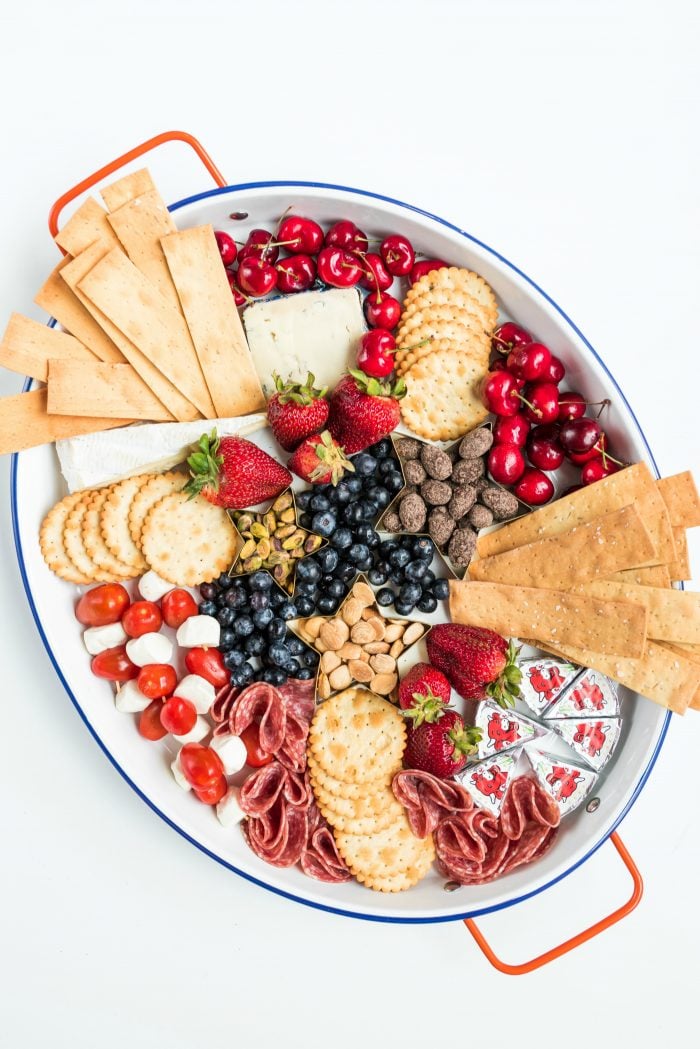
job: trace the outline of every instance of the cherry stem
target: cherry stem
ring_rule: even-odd
[[[491,337],[492,341],[496,342],[499,348],[498,351],[504,355],[508,353],[514,348],[514,344],[507,341],[498,336],[494,333]],[[501,345],[506,348],[504,350],[500,349]]]
[[[599,412],[597,414],[596,418],[600,418],[601,415],[605,408],[610,406],[611,402],[609,398],[606,398],[599,402],[586,402],[592,406],[599,404],[600,406]]]
[[[623,468],[626,464],[618,460],[606,452],[604,444],[600,444],[600,438],[594,447],[601,455],[604,467],[606,467],[608,460]]]
[[[434,340],[430,337],[423,340],[416,344],[409,346],[403,346],[399,348],[403,351],[411,351],[426,345]]]
[[[536,407],[529,401],[518,391],[514,391],[515,396],[531,410],[538,418],[542,418],[542,411]]]

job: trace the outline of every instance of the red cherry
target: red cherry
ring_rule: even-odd
[[[589,485],[603,478],[619,471],[620,466],[609,458],[596,458],[589,461],[584,464],[581,471],[581,478],[583,485]]]
[[[564,461],[564,452],[555,440],[538,435],[533,431],[527,443],[527,455],[530,462],[533,466],[541,470],[552,471],[558,469]],[[536,426],[535,430],[540,429]]]
[[[558,385],[562,380],[566,372],[565,367],[559,358],[553,355],[551,355],[549,366],[546,373],[543,378]]]
[[[237,248],[234,240],[230,235],[222,231],[215,231],[215,237],[223,264],[227,267],[233,264],[237,255]]]
[[[530,422],[526,419],[524,415],[519,413],[509,417],[500,417],[496,422],[493,429],[494,443],[513,444],[523,448],[525,446],[530,428]]]
[[[324,243],[326,247],[335,247],[364,252],[368,246],[368,237],[356,225],[348,220],[341,220],[330,227],[325,237]]]
[[[491,371],[508,371],[506,360],[503,356],[495,359],[491,362],[489,366]]]
[[[284,258],[277,262],[275,268],[278,275],[277,286],[282,293],[293,293],[307,290],[313,283],[316,277],[316,264],[309,254],[295,254]]]
[[[527,387],[523,396],[523,402],[526,406],[523,412],[531,422],[544,424],[552,422],[557,419],[559,410],[558,389],[555,384],[547,382],[540,382]]]
[[[526,469],[522,476],[513,488],[513,492],[518,498],[532,506],[541,505],[549,501],[554,493],[554,486],[550,478],[539,469]]]
[[[586,403],[585,399],[580,393],[572,391],[562,391],[559,396],[559,418],[565,420],[573,420],[584,416],[586,411]]]
[[[386,268],[383,260],[380,255],[373,253],[368,253],[362,256],[362,264],[364,267],[364,274],[360,282],[363,287],[371,291],[385,291],[392,285],[393,278]]]
[[[499,416],[514,416],[519,412],[520,402],[518,395],[518,386],[516,378],[508,372],[499,370],[488,373],[482,383],[481,392],[482,400],[489,411]]]
[[[491,449],[488,456],[488,470],[494,481],[506,485],[511,485],[518,481],[525,469],[526,464],[520,447],[515,444],[496,444]]]
[[[408,283],[410,287],[429,272],[436,269],[447,268],[448,264],[442,260],[434,259],[427,259],[415,263],[408,276]]]
[[[388,376],[394,369],[394,352],[396,348],[396,343],[392,334],[388,331],[377,328],[366,333],[360,340],[357,356],[357,365],[367,374],[376,378],[382,378]]]
[[[299,216],[291,215],[282,219],[278,228],[277,237],[278,241],[284,242],[288,251],[305,255],[316,255],[321,248],[324,242],[323,230],[314,220]]]
[[[274,235],[269,231],[262,229],[255,229],[251,231],[245,244],[240,250],[239,255],[239,263],[244,259],[253,257],[261,259],[273,265],[277,260],[279,255],[279,246],[269,246],[275,243]]]
[[[384,239],[379,250],[389,273],[395,276],[407,276],[415,264],[415,252],[409,240],[401,235],[390,235]]]
[[[240,260],[237,275],[238,282],[243,292],[255,298],[260,298],[270,293],[277,286],[278,274],[273,265],[254,256],[250,256]]]
[[[587,418],[575,418],[575,419],[563,422],[560,428],[559,443],[566,453],[582,453],[589,452],[599,440],[602,431],[597,421]]]
[[[396,327],[400,319],[402,308],[400,302],[392,296],[378,292],[372,292],[364,299],[364,311],[368,326],[392,330]]]
[[[530,344],[533,340],[531,335],[523,328],[513,322],[506,322],[496,328],[492,336],[492,348],[497,352],[507,355],[512,349]]]
[[[527,381],[544,380],[551,360],[551,354],[548,348],[540,343],[533,342],[524,346],[518,346],[509,353],[507,360],[508,369],[516,375],[523,378]]]
[[[240,308],[246,305],[250,301],[248,297],[243,294],[237,284],[237,273],[227,270],[227,276],[236,307]]]
[[[363,275],[362,267],[356,256],[343,249],[335,247],[327,247],[322,249],[317,258],[317,272],[320,279],[325,283],[334,287],[345,288],[355,286]]]
[[[581,465],[598,457],[607,451],[607,437],[602,431],[599,438],[596,442],[589,450],[581,453],[567,452],[567,459],[575,465]]]

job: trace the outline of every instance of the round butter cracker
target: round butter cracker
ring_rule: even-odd
[[[480,397],[479,386],[487,371],[487,367],[458,350],[443,349],[430,354],[412,365],[404,374],[408,394],[399,402],[403,423],[415,434],[430,440],[454,440],[478,426],[487,418],[488,412]]]
[[[39,539],[40,550],[49,569],[67,582],[85,584],[92,582],[93,578],[80,570],[69,556],[64,544],[63,535],[66,522],[70,513],[83,497],[84,493],[78,492],[65,497],[52,507],[45,517],[40,528]]]
[[[236,550],[236,531],[225,509],[211,503],[199,495],[190,499],[184,491],[176,491],[162,497],[149,511],[141,530],[141,550],[149,566],[165,580],[177,586],[194,586],[210,581],[231,568]],[[178,475],[180,485],[183,475]]]

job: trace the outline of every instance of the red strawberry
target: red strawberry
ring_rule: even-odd
[[[474,753],[483,734],[479,728],[465,728],[462,717],[455,710],[444,710],[435,722],[425,722],[409,731],[407,746],[404,755],[404,767],[426,771],[440,778],[450,778],[464,768],[470,755]]]
[[[335,443],[328,430],[326,430],[321,433],[306,438],[289,459],[288,464],[289,468],[302,479],[314,484],[337,484],[347,471],[354,472],[354,466],[345,457],[343,448]]]
[[[314,376],[310,371],[304,384],[288,380],[285,383],[275,371],[273,375],[277,391],[270,399],[267,406],[267,416],[274,435],[279,444],[287,451],[292,451],[298,447],[305,438],[320,431],[325,426],[329,411],[329,403],[325,398],[326,388],[319,390],[314,388]]]
[[[522,674],[515,662],[517,650],[513,642],[507,642],[501,635],[489,629],[448,623],[434,626],[427,636],[427,648],[430,661],[445,673],[453,688],[466,699],[481,700],[488,696],[504,707],[512,706],[517,695]]]
[[[339,381],[331,396],[328,427],[335,440],[344,447],[347,454],[353,454],[366,448],[392,432],[400,421],[399,399],[406,395],[405,381],[401,377],[393,384],[366,375],[363,371],[353,369]]]
[[[443,673],[426,663],[421,662],[414,665],[403,678],[399,686],[399,705],[406,712],[405,716],[410,718],[415,728],[425,721],[435,721],[435,715],[449,704],[451,691],[449,682]]]
[[[274,498],[290,485],[292,478],[288,470],[252,442],[236,436],[218,437],[216,428],[209,434],[203,434],[198,443],[197,448],[186,460],[190,469],[191,479],[184,489],[192,496],[200,494],[214,504],[228,508],[243,509]]]

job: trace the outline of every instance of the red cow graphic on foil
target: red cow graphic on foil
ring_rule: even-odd
[[[557,667],[552,667],[545,670],[535,667],[531,667],[528,671],[528,676],[533,689],[549,703],[561,688],[564,683],[564,678]]]
[[[488,771],[472,774],[471,780],[477,791],[486,797],[491,797],[495,800],[501,800],[504,796],[508,777],[508,773],[500,769],[499,765],[493,765]]]
[[[585,744],[584,748],[590,757],[596,757],[600,755],[606,741],[605,737],[609,730],[610,726],[605,724],[601,721],[597,721],[592,724],[580,723],[576,725],[577,730],[573,738],[574,742],[581,744]]]
[[[600,687],[588,678],[584,678],[583,681],[574,688],[571,695],[575,709],[579,711],[583,711],[587,709],[602,710],[605,704],[605,697]]]
[[[514,744],[520,737],[518,729],[518,723],[509,719],[504,715],[497,713],[492,713],[489,718],[487,728],[488,739],[492,742],[495,750],[500,751],[508,744]]]
[[[583,780],[583,776],[578,771],[561,766],[553,766],[552,771],[545,779],[553,788],[553,795],[558,800],[564,801],[573,796],[577,789],[579,782]]]

